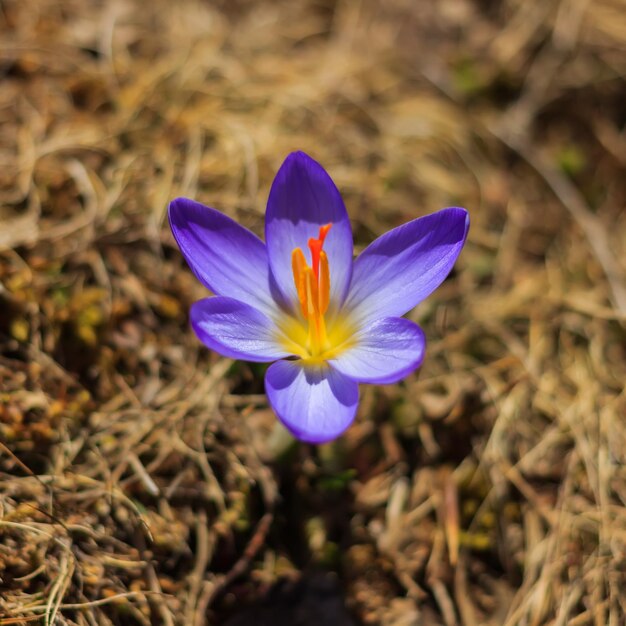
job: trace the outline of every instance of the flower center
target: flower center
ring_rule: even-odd
[[[282,315],[276,320],[278,334],[277,338],[287,351],[310,364],[321,363],[334,358],[353,344],[355,327],[347,313],[330,308],[330,274],[328,257],[323,249],[325,239],[332,225],[331,223],[320,226],[318,238],[309,238],[308,245],[311,255],[310,267],[301,248],[295,248],[292,252],[292,270],[299,304],[300,314],[292,315]]]
[[[295,248],[292,253],[292,267],[295,284],[302,314],[308,323],[307,349],[312,357],[318,356],[328,349],[328,341],[324,316],[329,307],[330,289],[330,276],[328,258],[323,248],[324,241],[332,225],[329,223],[320,227],[318,238],[310,238],[307,243],[311,253],[311,267],[307,264],[304,254],[300,248]]]

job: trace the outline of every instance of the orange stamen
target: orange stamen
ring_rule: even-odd
[[[326,253],[322,250],[320,254],[320,269],[318,281],[319,287],[318,291],[319,293],[319,308],[321,315],[325,314],[329,306],[330,286],[330,276],[328,260]]]
[[[318,354],[322,351],[326,336],[324,317],[329,305],[330,293],[330,275],[328,258],[323,248],[324,241],[332,225],[329,223],[320,227],[318,239],[310,238],[307,243],[311,253],[311,267],[307,265],[305,257],[300,248],[295,248],[292,252],[292,269],[299,302],[303,316],[309,323],[309,346],[312,354]]]
[[[308,314],[307,309],[307,295],[305,277],[305,270],[307,267],[306,261],[303,253],[300,248],[295,248],[292,253],[292,267],[296,289],[303,314],[306,318]]]

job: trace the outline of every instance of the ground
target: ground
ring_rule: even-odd
[[[229,1],[6,0],[0,8],[0,624],[136,625],[281,624],[616,626],[626,623],[626,156],[626,4],[621,0],[356,0]],[[469,240],[453,272],[432,297],[409,315],[426,331],[429,346],[423,367],[397,386],[363,386],[356,424],[337,442],[319,447],[285,443],[263,393],[263,366],[229,361],[202,347],[188,326],[189,306],[207,294],[186,266],[166,224],[167,201],[183,195],[216,207],[261,235],[268,188],[284,156],[300,148],[325,165],[343,194],[355,233],[356,252],[391,227],[449,205],[467,206],[471,216]]]

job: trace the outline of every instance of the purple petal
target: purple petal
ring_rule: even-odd
[[[204,285],[216,295],[229,297],[244,301],[266,312],[277,309],[270,294],[269,271],[266,248],[263,242],[251,232],[220,212],[189,199],[177,198],[169,204],[169,218],[172,231],[182,253],[193,272]]]
[[[358,384],[327,365],[306,365],[300,360],[294,361],[279,361],[270,366],[266,374],[265,385],[270,404],[280,420],[291,433],[300,440],[312,443],[321,443],[329,441],[341,435],[354,419],[358,402]]]
[[[469,216],[466,210],[461,208],[448,208],[412,221],[388,232],[369,245],[355,261],[353,277],[345,308],[354,311],[355,318],[361,321],[377,319],[383,317],[403,315],[423,300],[441,284],[451,270],[464,244],[469,226]]]
[[[249,305],[231,298],[217,296],[198,301],[192,305],[190,312],[191,324],[197,336],[207,347],[227,357],[260,362],[267,362],[290,356],[277,341],[277,332],[275,324],[263,313]]]
[[[352,272],[353,243],[350,223],[343,201],[333,181],[320,164],[302,152],[295,152],[288,156],[277,173],[271,188],[267,205],[265,234],[271,270],[277,285],[287,302],[298,302],[293,278],[291,257],[293,249],[300,247],[310,264],[309,238],[318,238],[319,227],[328,223],[333,224],[323,245],[329,260],[331,291],[331,303],[337,307],[343,302],[349,286]]]
[[[354,334],[355,345],[328,362],[336,369],[357,382],[386,384],[397,382],[421,365],[425,352],[425,335],[418,325],[405,318],[390,317],[378,320]]]

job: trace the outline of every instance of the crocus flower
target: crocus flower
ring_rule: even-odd
[[[294,436],[306,442],[321,443],[337,438],[352,422],[358,405],[358,383],[387,384],[397,382],[422,364],[425,350],[425,335],[418,325],[402,316],[435,290],[448,275],[465,241],[469,224],[467,210],[450,207],[399,226],[377,239],[353,261],[353,243],[349,218],[337,188],[322,166],[301,151],[289,155],[273,180],[266,211],[265,242],[221,212],[182,197],[169,205],[169,219],[174,236],[193,273],[215,295],[194,303],[190,312],[191,324],[199,339],[209,348],[227,357],[259,362],[274,362],[266,371],[265,386],[268,399],[278,418]]]

